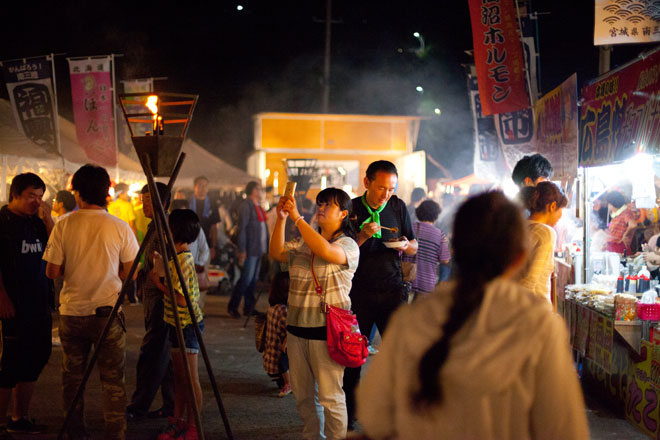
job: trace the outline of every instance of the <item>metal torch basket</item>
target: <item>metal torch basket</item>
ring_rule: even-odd
[[[150,165],[154,176],[163,177],[170,176],[180,154],[198,96],[188,94],[147,92],[148,93],[127,93],[119,95],[119,100],[130,131],[133,144],[139,158],[145,154],[149,157]]]

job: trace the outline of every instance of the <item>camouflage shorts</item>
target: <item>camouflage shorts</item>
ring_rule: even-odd
[[[103,389],[103,402],[106,439],[124,439],[126,428],[126,397],[124,377],[124,371],[126,340],[125,332],[116,318],[99,350],[97,362]],[[63,350],[62,377],[65,411],[69,408],[82,381],[87,364],[90,352],[105,327],[107,318],[94,316],[61,316],[59,332]],[[68,429],[69,437],[74,438],[83,437],[85,433],[84,412],[84,402],[82,398],[74,410]]]

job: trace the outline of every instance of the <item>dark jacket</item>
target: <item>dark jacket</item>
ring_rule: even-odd
[[[261,249],[261,230],[262,226],[258,219],[255,205],[249,197],[241,205],[239,209],[238,240],[238,244],[239,252],[244,252],[249,256],[261,256],[268,252],[268,248],[269,236],[266,222],[262,223],[266,228],[266,249]]]

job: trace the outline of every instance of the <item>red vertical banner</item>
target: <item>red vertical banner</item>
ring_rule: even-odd
[[[115,166],[117,162],[113,110],[113,99],[110,57],[80,60],[69,60],[75,126],[78,142],[83,148],[90,162],[105,166]]]
[[[530,107],[530,102],[525,83],[524,63],[520,39],[517,28],[514,0],[468,0],[472,25],[474,53],[479,92],[481,98],[482,112],[484,116],[495,114],[512,112]]]

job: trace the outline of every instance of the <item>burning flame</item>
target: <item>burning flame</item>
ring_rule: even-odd
[[[154,134],[159,134],[159,123],[162,128],[162,116],[158,116],[158,96],[154,95],[148,96],[146,105],[153,114],[153,130]]]
[[[158,96],[154,95],[152,95],[148,97],[146,105],[155,116],[158,112]]]

